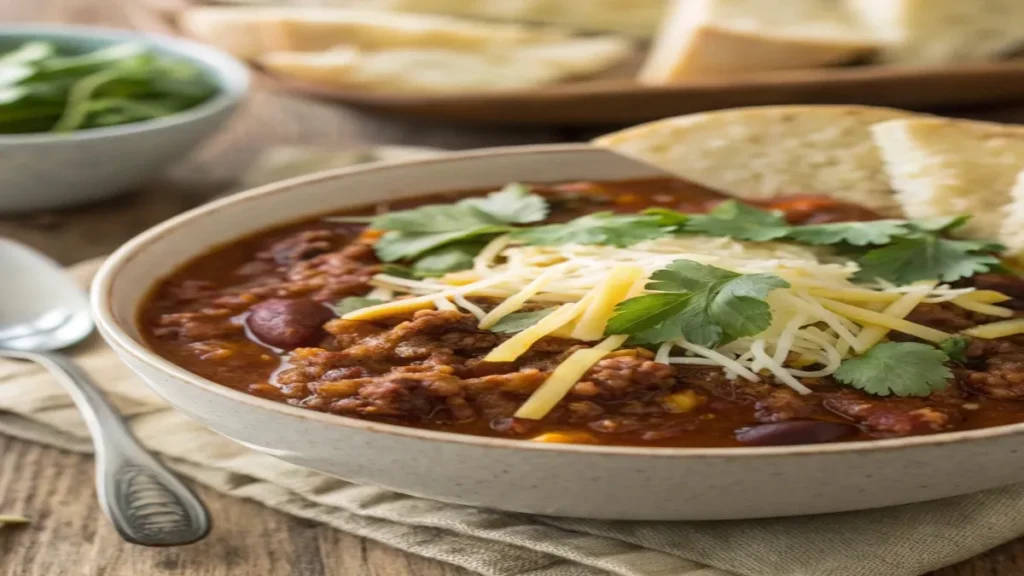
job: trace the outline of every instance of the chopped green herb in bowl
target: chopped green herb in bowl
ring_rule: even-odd
[[[249,70],[242,62],[216,49],[191,41],[124,30],[69,26],[10,26],[0,27],[0,214],[62,208],[132,191],[144,183],[158,178],[166,166],[185,157],[193,148],[220,128],[249,90]]]
[[[161,54],[140,42],[125,42],[85,52],[64,50],[49,41],[30,41],[0,55],[0,134],[16,134],[40,132],[63,132],[124,124],[164,117],[193,107],[211,98],[217,91],[217,86],[204,70],[185,59]]]

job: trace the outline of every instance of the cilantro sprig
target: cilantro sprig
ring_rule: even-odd
[[[513,238],[530,245],[597,244],[625,247],[644,241],[666,236],[672,231],[661,224],[659,218],[647,215],[624,215],[607,212],[597,212],[567,222],[518,230],[513,233]]]
[[[548,205],[544,198],[530,193],[529,188],[521,184],[510,184],[501,190],[482,198],[463,199],[453,204],[421,206],[417,208],[384,214],[373,219],[369,226],[386,232],[374,245],[377,256],[384,262],[412,260],[429,255],[433,251],[454,243],[472,240],[479,241],[510,231],[513,224],[525,224],[544,220],[548,213]],[[422,267],[424,272],[431,274],[459,269],[451,266],[465,265],[466,259],[450,251],[442,255],[434,254],[435,259]]]
[[[770,326],[772,317],[770,307],[764,300],[771,290],[790,286],[784,279],[768,274],[741,274],[687,260],[677,260],[653,274],[646,288],[659,292],[629,299],[616,306],[616,314],[609,320],[607,330],[608,334],[629,334],[632,341],[643,344],[656,344],[683,338],[692,343],[708,347],[715,347],[735,339],[760,333]]]
[[[964,225],[970,217],[966,216],[917,221],[886,220],[805,225],[789,225],[779,212],[763,210],[731,200],[722,203],[706,215],[687,215],[657,208],[646,213],[665,224],[674,224],[676,233],[693,233],[754,241],[786,240],[813,245],[835,245],[851,257],[862,267],[857,279],[863,282],[871,282],[880,279],[899,284],[907,284],[921,280],[936,280],[950,282],[992,270],[999,265],[998,253],[1005,248],[992,242],[949,239],[944,236]]]
[[[839,382],[878,396],[896,395],[902,397],[914,396],[923,397],[945,388],[953,374],[946,364],[950,359],[949,354],[928,344],[909,342],[885,342],[874,346],[861,356],[845,360],[833,375]]]
[[[989,271],[1001,264],[996,254],[1004,249],[1001,245],[991,242],[949,239],[941,236],[965,224],[968,217],[960,217],[943,222],[929,221],[907,223],[908,233],[894,239],[886,245],[861,254],[857,260],[861,269],[857,276],[860,281],[870,281],[879,278],[898,284],[907,284],[920,280],[937,279],[944,282],[951,282]]]

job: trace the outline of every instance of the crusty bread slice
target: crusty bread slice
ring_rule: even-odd
[[[971,220],[962,229],[962,235],[977,238],[994,238],[999,232],[1016,178],[1024,167],[1024,127],[973,121],[923,117],[888,121],[872,127],[874,138],[881,151],[897,199],[909,217],[918,218],[971,215]]]
[[[880,53],[881,61],[899,64],[920,65],[985,60],[1012,52],[1024,46],[1024,3],[1020,0],[846,0],[851,9],[878,35],[891,41],[891,46]]]
[[[528,22],[559,26],[586,31],[619,33],[638,38],[648,38],[653,37],[668,0],[312,0],[321,5],[366,8],[440,14],[499,21]]]
[[[1024,170],[1016,178],[1014,186],[1010,193],[1010,200],[1005,210],[1004,220],[1001,226],[999,239],[1008,249],[1009,255],[1019,257],[1024,256]]]
[[[318,53],[304,52],[270,52],[259,60],[264,67],[274,73],[305,82],[371,91],[386,91],[436,93],[530,88],[555,83],[569,78],[591,75],[611,67],[628,58],[632,51],[629,42],[619,37],[604,36],[570,39],[563,42],[477,51],[463,51],[448,49],[398,49],[374,51],[348,47]]]
[[[689,115],[653,122],[598,138],[594,144],[659,167],[682,178],[744,200],[761,201],[785,195],[821,194],[870,208],[884,215],[897,216],[901,213],[893,197],[878,152],[871,139],[869,127],[878,122],[912,115],[902,110],[857,106],[778,106],[745,108]]]
[[[866,32],[838,0],[789,0],[785,2],[768,3],[761,0],[676,0],[671,6],[639,77],[642,82],[657,84],[707,76],[787,69],[808,68],[847,62],[871,53],[882,46],[872,33]]]
[[[242,58],[251,59],[271,51],[324,51],[340,45],[349,45],[370,50],[394,48],[417,48],[481,50],[497,46],[518,46],[560,41],[569,37],[568,33],[551,29],[500,23],[478,22],[436,15],[410,14],[351,9],[295,7],[200,7],[187,10],[180,16],[180,26],[188,35],[217,46]]]

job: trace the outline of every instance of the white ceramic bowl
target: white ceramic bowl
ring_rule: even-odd
[[[4,26],[0,31],[0,52],[30,40],[51,41],[65,48],[91,50],[122,42],[140,42],[161,53],[185,59],[207,71],[220,90],[218,94],[197,106],[163,118],[109,127],[89,129],[62,134],[40,133],[12,135],[0,134],[0,212],[7,213],[68,207],[116,195],[157,176],[169,164],[181,158],[220,127],[235,109],[248,90],[250,75],[245,65],[223,52],[198,43],[161,36],[102,28],[55,26]]]
[[[791,447],[725,448],[636,448],[542,444],[420,430],[314,412],[247,395],[198,377],[152,353],[140,340],[135,314],[147,292],[167,273],[212,247],[269,227],[347,207],[440,191],[500,186],[511,181],[552,182],[579,179],[617,179],[656,175],[652,169],[587,146],[569,145],[497,149],[450,155],[444,158],[356,167],[287,181],[213,203],[166,222],[130,241],[107,261],[93,285],[92,302],[101,332],[123,360],[169,403],[218,432],[256,450],[354,482],[377,485],[433,499],[528,513],[611,519],[676,520],[751,518],[821,513],[894,505],[977,491],[1024,480],[1024,425],[901,439]]]

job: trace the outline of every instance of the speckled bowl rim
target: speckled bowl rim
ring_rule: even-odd
[[[209,72],[219,91],[211,98],[191,108],[160,118],[115,126],[92,128],[64,133],[0,134],[0,146],[65,142],[87,141],[157,130],[201,120],[227,110],[238,104],[248,92],[251,84],[251,73],[245,64],[223,51],[201,43],[165,35],[104,27],[36,24],[0,24],[0,39],[21,38],[28,40],[54,40],[67,39],[96,40],[112,44],[136,41],[200,65]]]
[[[556,144],[504,147],[449,153],[437,158],[383,162],[326,171],[259,187],[218,200],[183,213],[147,230],[126,243],[106,260],[95,277],[91,290],[91,308],[101,334],[116,349],[131,356],[136,360],[175,379],[209,392],[259,409],[328,425],[430,441],[473,445],[498,449],[598,454],[613,456],[672,458],[751,458],[856,453],[980,442],[1024,433],[1024,423],[987,428],[890,439],[791,446],[702,448],[638,447],[543,443],[443,432],[369,421],[300,408],[247,394],[198,376],[164,359],[130,336],[114,315],[111,291],[121,270],[147,245],[161,241],[164,236],[212,214],[230,210],[253,199],[271,195],[288,194],[292,190],[312,183],[340,179],[352,174],[386,171],[395,166],[423,165],[498,155],[577,153],[595,148],[584,144]],[[152,275],[151,286],[162,279],[166,272]]]

